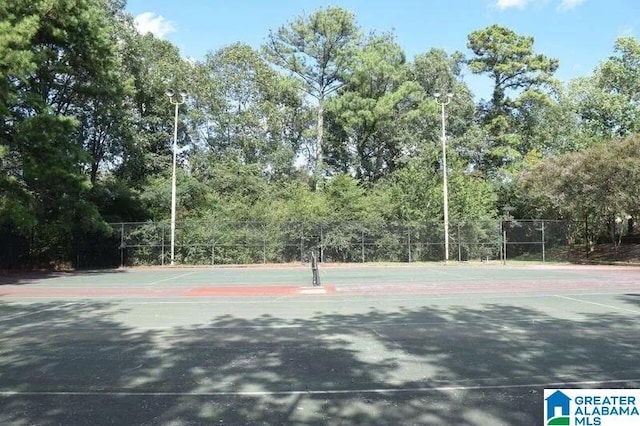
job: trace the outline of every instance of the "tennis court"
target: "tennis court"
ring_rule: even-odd
[[[387,265],[321,266],[321,287],[312,287],[310,267],[194,268],[127,269],[0,277],[0,424],[154,424],[399,424],[518,425],[541,424],[544,387],[640,388],[640,268],[607,266]]]

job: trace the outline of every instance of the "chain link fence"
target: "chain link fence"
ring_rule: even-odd
[[[187,221],[176,223],[175,238],[175,264],[205,265],[308,262],[311,247],[317,245],[321,262],[397,262],[442,261],[444,257],[444,225],[439,221],[416,223],[370,223],[358,222],[312,223],[217,222]],[[518,260],[551,261],[566,260],[570,244],[570,223],[544,220],[478,221],[451,222],[449,228],[449,259],[461,261],[476,260]],[[121,266],[153,265],[170,264],[171,236],[169,223],[146,222],[142,223],[112,223],[114,240],[119,240],[119,245],[110,253],[116,253]]]

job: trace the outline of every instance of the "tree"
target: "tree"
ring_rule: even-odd
[[[391,34],[371,36],[354,55],[351,72],[339,94],[328,105],[328,109],[338,128],[332,128],[328,139],[331,163],[340,167],[343,172],[355,172],[355,176],[364,182],[372,183],[394,171],[406,155],[408,146],[415,138],[408,138],[406,128],[411,113],[418,105],[421,99],[419,85],[410,80],[409,68],[406,63],[404,53]]]
[[[428,222],[443,217],[443,203],[442,180],[439,162],[440,156],[440,150],[438,146],[432,145],[419,156],[409,160],[406,166],[396,171],[377,185],[377,189],[387,193],[384,209],[384,216],[386,220],[391,221]],[[450,213],[452,220],[462,221],[472,219],[484,219],[494,217],[496,196],[492,187],[489,183],[475,175],[464,173],[464,162],[452,151],[448,158],[448,166],[450,166],[449,189]]]
[[[349,61],[354,48],[360,36],[353,14],[341,8],[330,7],[326,9],[320,9],[309,16],[298,18],[287,27],[283,26],[274,32],[270,31],[264,51],[270,60],[278,66],[283,68],[302,80],[305,91],[317,100],[316,145],[313,172],[317,185],[323,177],[324,121],[325,101],[342,86],[349,68]]]
[[[172,158],[173,126],[173,115],[174,107],[165,93],[168,88],[176,90],[184,89],[192,93],[188,77],[191,66],[180,57],[178,48],[168,41],[158,39],[151,34],[139,35],[131,25],[125,24],[120,34],[122,55],[126,58],[124,65],[126,74],[132,87],[127,100],[128,108],[121,124],[126,135],[121,146],[121,151],[115,164],[115,175],[137,187],[142,186],[147,178],[158,173],[164,173],[170,169]],[[183,120],[180,119],[178,131],[181,144],[188,140],[189,134]],[[185,105],[182,105],[180,114],[184,119]]]
[[[134,29],[119,5],[114,4],[115,9],[109,23],[109,38],[114,49],[110,58],[108,72],[103,73],[94,83],[95,87],[90,96],[86,97],[78,106],[75,114],[80,121],[77,134],[78,142],[89,155],[91,160],[88,171],[92,185],[98,184],[98,175],[100,171],[112,171],[115,165],[121,162],[122,156],[128,141],[132,139],[132,134],[130,101],[134,94],[133,78],[127,68],[128,39]]]
[[[522,138],[520,153],[525,157],[542,157],[580,150],[589,145],[588,138],[581,125],[580,117],[577,111],[577,102],[570,90],[560,89],[552,96],[542,95],[538,92],[525,92],[518,98],[519,120],[517,131]]]
[[[600,73],[601,83],[603,86],[616,91],[627,96],[631,102],[637,105],[640,100],[640,87],[637,85],[640,80],[640,41],[633,37],[621,37],[616,40],[614,48],[615,55],[601,65]]]
[[[268,196],[263,200],[263,204],[257,207],[265,213],[265,218],[276,223],[311,222],[320,222],[326,219],[329,213],[325,198],[321,192],[313,192],[310,187],[299,180],[297,180],[275,185],[271,185]]]
[[[325,219],[335,222],[360,221],[371,218],[367,216],[367,203],[365,190],[356,179],[347,174],[338,174],[327,183],[323,191],[323,196],[326,207],[326,215]]]
[[[33,197],[21,176],[21,160],[15,140],[15,129],[13,125],[13,109],[17,102],[20,95],[16,83],[25,81],[35,66],[33,59],[34,53],[31,48],[31,40],[39,29],[39,17],[37,13],[30,14],[10,12],[10,6],[8,2],[3,2],[0,6],[0,14],[3,18],[0,22],[0,55],[3,59],[0,63],[0,224],[12,227],[14,231],[26,232],[35,224],[35,216],[32,205]]]
[[[0,28],[13,33],[0,35],[0,47],[11,61],[2,68],[2,80],[0,92],[3,98],[2,142],[12,159],[8,168],[10,189],[28,195],[31,201],[23,205],[31,209],[31,223],[37,223],[37,232],[32,236],[35,246],[31,252],[58,260],[68,259],[75,243],[83,232],[106,231],[106,227],[93,203],[89,200],[90,184],[83,171],[91,160],[82,149],[82,142],[78,137],[81,133],[81,111],[100,97],[106,96],[112,88],[106,83],[116,68],[113,61],[114,51],[111,35],[114,12],[122,5],[106,0],[20,1],[11,2],[11,11],[4,15]]]
[[[285,177],[291,174],[295,158],[299,151],[303,133],[309,125],[303,118],[308,117],[305,105],[298,90],[297,83],[286,76],[278,75],[250,46],[236,43],[207,56],[206,62],[198,67],[198,84],[194,85],[196,103],[191,115],[198,129],[202,147],[218,159],[237,159],[246,164],[258,164],[264,174],[273,177]]]
[[[585,238],[594,243],[598,235],[606,234],[616,222],[625,219],[628,215],[637,217],[640,200],[637,189],[626,183],[640,181],[640,168],[634,154],[640,147],[640,139],[636,136],[622,140],[618,140],[605,144],[599,144],[579,152],[569,153],[542,161],[522,175],[523,195],[527,199],[527,203],[535,208],[534,213],[542,217],[569,220],[582,221],[589,231]]]
[[[638,84],[640,80],[640,42],[632,37],[621,37],[616,41],[614,50],[616,54],[611,57],[597,68],[592,76],[575,80],[571,87],[583,125],[589,136],[596,140],[604,140],[631,135],[640,131],[640,88]]]
[[[422,104],[418,109],[415,128],[423,140],[439,146],[441,135],[441,107],[435,103],[434,93],[452,93],[453,97],[446,108],[446,128],[448,136],[448,146],[454,149],[456,153],[472,167],[478,166],[483,150],[479,148],[483,139],[474,133],[475,117],[475,106],[472,94],[467,85],[463,82],[462,69],[465,60],[460,52],[456,52],[450,55],[442,49],[432,49],[427,52],[416,56],[412,69],[412,76],[423,90]]]
[[[552,76],[558,67],[558,61],[533,52],[534,37],[521,36],[507,28],[495,25],[473,32],[468,37],[468,45],[474,55],[467,63],[473,74],[487,74],[493,82],[493,92],[490,102],[483,106],[482,119],[492,139],[490,149],[487,158],[488,164],[483,165],[485,170],[493,170],[517,160],[522,154],[520,135],[514,130],[518,115],[516,101],[510,97],[512,93],[519,94],[523,92],[539,91],[554,84]]]

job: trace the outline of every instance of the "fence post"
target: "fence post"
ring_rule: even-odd
[[[266,228],[263,223],[263,264],[266,264]]]
[[[506,221],[502,220],[502,227],[503,233],[502,231],[503,247],[503,265],[506,265],[507,257],[507,238]]]
[[[500,262],[501,260],[504,264],[504,255],[503,248],[504,250],[504,245],[502,241],[503,239],[502,226],[502,222],[498,220],[497,225],[500,242],[499,242]]]
[[[162,234],[161,241],[161,266],[164,266],[165,250],[165,229],[164,222],[162,222],[161,225]]]
[[[542,236],[542,258],[543,264],[546,260],[545,249],[545,222],[546,221],[542,220],[541,230]]]
[[[320,256],[320,262],[323,263],[324,263],[324,251],[323,247],[324,243],[323,229],[323,225],[324,224],[320,223],[320,242],[319,246]]]
[[[408,262],[410,263],[412,262],[411,243],[411,229],[410,225],[407,225],[407,233],[408,251]]]
[[[304,263],[303,259],[304,243],[304,225],[305,224],[301,223],[300,232],[300,260],[302,265]]]
[[[120,245],[121,263],[121,267],[124,267],[124,223],[121,223],[121,240]]]
[[[458,221],[457,226],[457,234],[458,252],[458,261],[461,262],[461,239],[460,224]]]

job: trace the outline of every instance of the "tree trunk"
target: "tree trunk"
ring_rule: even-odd
[[[98,161],[93,161],[91,165],[90,178],[91,183],[94,185],[97,179],[97,175],[99,167],[99,165]]]
[[[590,246],[589,233],[588,218],[589,217],[585,216],[585,242],[586,256],[588,259],[590,252]]]

